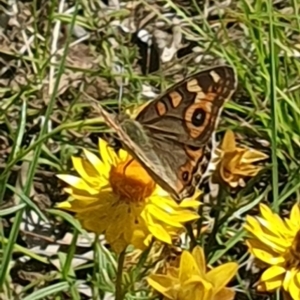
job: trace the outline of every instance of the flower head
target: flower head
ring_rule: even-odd
[[[100,140],[99,149],[102,159],[87,150],[83,150],[86,158],[72,157],[73,165],[79,176],[67,175],[57,175],[70,186],[64,189],[71,196],[69,200],[59,204],[58,207],[77,213],[76,217],[82,224],[85,229],[100,234],[104,233],[107,241],[115,252],[122,252],[127,245],[131,244],[140,249],[144,248],[149,242],[153,236],[164,242],[171,243],[172,236],[184,228],[184,223],[199,218],[195,210],[200,203],[192,199],[187,199],[178,204],[164,191],[156,184],[139,163],[129,156],[127,152],[121,150],[118,155],[109,147],[105,141]]]
[[[231,187],[236,188],[238,185],[243,186],[245,185],[244,179],[247,177],[252,177],[257,175],[257,174],[262,168],[261,166],[253,165],[253,163],[266,159],[268,156],[261,152],[253,149],[241,148],[236,146],[235,138],[232,131],[228,130],[226,132],[221,145],[221,161],[219,167],[219,172],[221,179]]]
[[[261,217],[257,217],[247,216],[245,228],[253,237],[246,242],[252,255],[264,263],[267,267],[260,279],[258,287],[259,291],[273,291],[279,288],[290,294],[292,299],[300,299],[300,212],[299,205],[295,204],[292,209],[289,218],[282,219],[276,214],[271,211],[270,208],[263,204],[260,204],[260,209]]]
[[[169,267],[166,275],[153,274],[148,277],[148,282],[152,287],[163,295],[166,299],[177,300],[229,300],[233,299],[235,294],[233,290],[226,288],[227,284],[237,272],[238,264],[231,262],[217,267],[207,272],[205,259],[202,247],[196,246],[191,254],[189,251],[183,251],[180,261],[180,265],[179,268]]]

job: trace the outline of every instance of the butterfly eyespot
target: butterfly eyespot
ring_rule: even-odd
[[[184,171],[181,176],[182,176],[183,181],[186,181],[184,182],[188,181],[189,177],[189,172],[188,171]]]
[[[206,112],[201,108],[197,108],[193,113],[191,120],[192,124],[197,127],[198,127],[202,126],[205,120]]]

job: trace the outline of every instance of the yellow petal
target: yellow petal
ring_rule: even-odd
[[[198,299],[205,300],[211,300],[213,295],[213,285],[210,283],[204,280],[199,277],[198,280],[193,283],[186,284],[182,286],[181,287],[179,294],[178,292],[178,297],[173,299],[188,300],[200,300]]]
[[[238,185],[238,178],[235,176],[230,172],[228,172],[224,163],[221,163],[220,171],[220,175],[223,180],[224,181],[229,184],[233,187],[237,187]]]
[[[114,241],[110,243],[112,249],[115,253],[119,254],[123,251],[125,250],[128,245],[127,241],[126,241],[120,237],[121,238],[119,238]]]
[[[298,279],[297,281],[297,276],[294,275],[291,279],[289,283],[287,291],[289,292],[293,300],[294,299],[300,299],[300,287]]]
[[[238,268],[238,264],[234,262],[230,262],[219,266],[213,269],[206,274],[206,277],[209,281],[214,283],[216,293],[218,292],[225,287],[230,280],[236,275]]]
[[[192,295],[194,295],[196,296],[192,299],[195,300],[200,300],[198,299],[205,300],[211,300],[213,299],[214,291],[213,286],[210,282],[203,280],[202,282],[202,286],[199,284],[195,286],[197,289],[192,291]],[[191,297],[186,299],[187,300],[191,299]]]
[[[87,205],[87,203],[86,201],[74,200],[72,201],[66,201],[56,204],[57,209],[58,208],[65,209],[69,211],[75,212],[79,212],[86,209]],[[95,200],[94,198],[94,202],[98,202],[99,199]],[[88,203],[90,203],[89,201]]]
[[[214,296],[212,300],[233,300],[235,296],[235,291],[231,289],[227,288],[224,288],[221,290],[215,295]]]
[[[91,165],[94,169],[99,175],[100,176],[105,178],[108,179],[110,169],[110,165],[108,168],[106,164],[105,164],[93,153],[85,149],[83,149],[84,153],[85,156]]]
[[[55,205],[55,207],[63,209],[66,209],[71,208],[71,203],[69,201],[65,201],[60,203],[59,203]]]
[[[234,134],[231,130],[227,130],[225,133],[225,134],[222,141],[221,148],[224,151],[229,152],[234,151],[236,147]]]
[[[151,243],[153,240],[153,236],[152,234],[148,234],[146,238],[145,238],[143,242],[145,246],[149,247]],[[139,249],[134,242],[133,244],[132,242],[133,246],[134,246],[138,249]],[[145,248],[141,248],[142,250]]]
[[[93,188],[81,178],[72,175],[66,174],[61,174],[57,175],[57,177],[62,180],[69,184],[69,185],[74,187],[79,190],[82,190],[86,191],[92,195],[98,194],[99,192],[99,190]]]
[[[277,289],[282,286],[283,281],[284,277],[281,275],[276,276],[278,277],[274,277],[269,280],[266,281],[260,280],[260,285],[259,283],[258,289],[261,291],[273,291]],[[265,273],[267,271],[266,269]],[[264,275],[263,273],[262,276]]]
[[[247,165],[245,166],[240,164],[232,168],[231,172],[236,175],[240,176],[249,177],[253,177],[257,175],[258,173],[262,168],[261,166]]]
[[[92,187],[95,189],[100,189],[103,185],[107,185],[108,182],[107,177],[101,176],[97,170],[86,160],[82,159],[78,157],[72,157],[73,166],[77,172],[82,178],[85,181]]]
[[[252,163],[260,161],[268,158],[268,155],[265,154],[261,152],[254,149],[249,149],[243,154],[242,161],[243,163],[252,164]]]
[[[128,156],[129,156],[128,152],[122,149],[120,149],[118,153],[119,157],[121,161],[126,161],[128,160]]]
[[[108,219],[105,213],[102,209],[101,206],[93,206],[93,209],[88,209],[81,211],[76,214],[76,218],[80,221],[83,227],[88,230],[94,232],[98,234],[101,234],[106,230],[108,222],[107,224]]]
[[[262,230],[262,227],[260,223],[263,223],[265,229],[268,225],[271,229],[274,225],[267,221],[258,217],[254,218],[254,217],[248,215],[246,218],[246,223],[244,224],[244,228],[250,232],[252,233],[252,235],[262,242],[267,245],[271,248],[278,253],[283,253],[286,249],[288,246],[286,243],[287,241],[281,237],[276,237],[278,236],[273,235],[272,231],[268,230],[268,234],[267,232]]]
[[[190,274],[190,277],[189,275],[185,281],[184,279],[184,285],[196,285],[200,283],[206,282],[208,285],[213,286],[210,283],[203,279],[204,278],[198,275],[192,274]]]
[[[149,222],[151,218],[153,224],[154,222],[155,224],[155,220],[158,220],[167,224],[174,227],[179,228],[183,227],[182,224],[175,220],[173,216],[166,212],[160,209],[156,206],[151,204],[148,204],[146,209],[148,217],[147,220]]]
[[[261,261],[271,265],[277,265],[283,263],[285,261],[284,257],[274,252],[269,248],[263,244],[253,239],[251,240],[246,241],[247,246],[248,246],[251,253],[253,255]]]
[[[169,213],[173,213],[175,210],[179,208],[179,207],[178,203],[171,198],[170,197],[168,193],[167,193],[163,190],[157,185],[154,193],[149,200],[156,206],[165,211]]]
[[[170,266],[169,268],[168,266],[166,273],[167,271],[168,276],[175,278],[178,280],[179,276],[179,268],[174,267]]]
[[[292,279],[293,281],[293,278],[295,274],[295,270],[293,269],[289,270],[287,270],[285,274],[285,276],[283,276],[283,281],[282,285],[284,289],[284,290],[288,291],[289,290],[289,286]]]
[[[106,169],[110,169],[112,165],[115,165],[118,160],[117,154],[114,151],[107,143],[107,142],[102,139],[99,139],[99,150],[101,157]]]
[[[167,276],[163,275],[153,274],[154,275],[150,275],[147,279],[148,284],[157,291],[166,297],[170,299],[175,299],[176,295],[174,291],[172,291],[172,287],[174,287],[174,285],[178,284],[178,281],[171,278]]]
[[[99,199],[99,192],[96,194],[91,195],[90,193],[84,190],[79,190],[75,188],[70,187],[68,188],[64,188],[64,191],[69,194],[75,199],[83,202],[84,201],[90,203],[88,202],[98,201]],[[86,206],[86,203],[85,204]]]
[[[198,214],[195,210],[185,209],[177,203],[170,197],[161,197],[153,195],[150,198],[152,204],[148,204],[149,209],[149,213],[150,213],[158,219],[165,223],[176,227],[180,226],[179,223],[183,223],[191,221],[199,218]],[[188,209],[192,207],[187,205]],[[194,204],[191,202],[192,206]],[[199,203],[196,204],[199,206]]]
[[[206,264],[205,257],[203,249],[199,246],[197,246],[193,249],[192,254],[193,256],[199,269],[200,273],[204,276],[204,275],[206,272]]]
[[[152,223],[148,223],[148,228],[152,235],[158,239],[159,240],[168,244],[172,244],[172,239],[170,235],[166,229],[162,226],[159,224]]]
[[[178,211],[172,215],[172,219],[175,220],[180,223],[184,223],[196,220],[200,217],[196,212],[189,210],[183,210],[183,209]]]
[[[136,229],[134,229],[130,244],[132,244],[136,249],[145,250],[148,245],[150,244],[152,237],[153,236],[149,234],[144,230],[143,230],[140,228]]]
[[[268,228],[272,231],[276,231],[280,233],[286,233],[287,231],[287,229],[283,221],[278,214],[273,213],[269,207],[262,203],[260,203],[259,207],[262,218],[263,218],[269,221],[269,223],[265,226]],[[269,228],[269,224],[274,225],[273,227],[275,228]]]
[[[179,277],[180,282],[184,282],[188,280],[192,275],[196,275],[200,276],[201,274],[198,266],[192,254],[189,252],[185,250],[184,250],[181,256],[180,262],[180,266]]]
[[[272,279],[281,275],[285,273],[286,272],[285,268],[278,266],[272,266],[266,270],[261,276],[261,280],[264,281],[272,280]]]
[[[236,152],[233,152],[229,154],[226,154],[227,159],[227,163],[226,166],[228,170],[232,173],[234,173],[235,170],[236,172],[236,167],[240,165],[240,163],[241,155]]]
[[[300,228],[299,224],[300,226],[300,213],[299,204],[297,203],[293,205],[290,215],[290,219],[293,223],[294,224],[296,225],[294,226],[299,226]]]
[[[179,204],[181,208],[188,208],[197,209],[201,204],[201,202],[196,200],[185,199]]]
[[[123,236],[123,239],[127,241],[127,246],[130,242],[132,237],[133,231],[132,224],[132,220],[135,216],[131,213],[133,212],[124,213],[124,211],[127,212],[129,207],[126,203],[117,203],[120,204],[115,207],[111,206],[109,212],[108,210],[107,215],[109,215],[110,221],[109,219],[109,224],[107,226],[106,234],[106,238],[108,241],[110,243],[116,240],[121,236]]]

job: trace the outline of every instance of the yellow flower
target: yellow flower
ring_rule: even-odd
[[[295,204],[292,209],[289,218],[282,219],[276,214],[271,211],[270,208],[263,204],[260,204],[260,209],[261,217],[257,217],[247,216],[245,225],[245,229],[251,233],[253,237],[246,242],[252,255],[258,259],[268,267],[261,276],[258,288],[261,291],[273,291],[280,288],[291,295],[291,299],[300,299],[300,210],[298,204]]]
[[[152,274],[147,280],[151,286],[165,297],[164,299],[177,300],[229,300],[233,299],[235,294],[233,290],[226,288],[227,284],[237,272],[238,265],[236,263],[232,262],[219,266],[207,272],[205,259],[202,247],[196,246],[191,254],[189,251],[183,251],[180,261],[180,265],[179,268],[169,267],[166,275]]]
[[[265,159],[269,157],[267,155],[259,151],[253,149],[241,148],[237,147],[236,144],[234,135],[232,131],[228,130],[225,134],[220,148],[221,152],[221,159],[219,167],[219,173],[222,180],[230,186],[234,188],[238,186],[245,186],[244,178],[256,176],[258,172],[263,168],[252,164]]]
[[[178,204],[164,191],[155,183],[138,162],[132,159],[127,152],[121,150],[118,155],[110,148],[104,140],[99,141],[99,151],[102,161],[94,154],[84,149],[85,159],[77,157],[72,158],[73,165],[80,177],[69,175],[58,175],[58,177],[69,185],[65,190],[71,196],[69,200],[59,204],[58,207],[77,213],[76,217],[85,229],[100,234],[104,233],[107,241],[115,252],[119,253],[125,249],[129,244],[133,244],[136,248],[143,249],[151,240],[152,236],[169,244],[173,235],[184,229],[184,223],[194,220],[199,217],[195,210],[200,203],[192,199],[187,199]]]

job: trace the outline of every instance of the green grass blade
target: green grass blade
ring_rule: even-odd
[[[277,81],[277,74],[278,70],[276,53],[275,48],[275,43],[273,19],[273,6],[271,1],[267,1],[269,20],[269,60],[270,92],[271,112],[271,116],[272,148],[272,185],[273,203],[273,207],[275,211],[279,211],[278,196],[279,195],[278,188],[278,170],[277,149],[278,129],[277,106],[277,95],[276,91]]]

